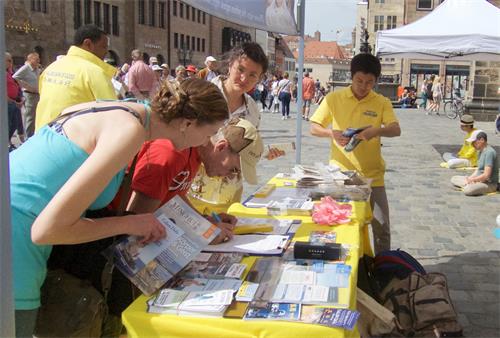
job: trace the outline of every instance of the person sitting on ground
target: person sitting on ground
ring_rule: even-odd
[[[401,95],[399,103],[402,105],[402,108],[407,108],[411,106],[411,102],[410,104],[411,99],[409,93],[410,92],[406,89],[404,89]]]
[[[452,169],[464,167],[477,167],[477,152],[471,143],[467,141],[471,136],[473,132],[477,129],[474,128],[474,118],[470,115],[463,115],[460,120],[460,127],[466,134],[463,144],[459,152],[455,154],[447,152],[443,154],[443,159],[447,162],[448,168]]]
[[[474,130],[466,142],[470,142],[479,153],[478,168],[469,176],[454,176],[451,178],[451,182],[454,186],[462,188],[466,196],[475,196],[482,195],[496,191],[498,184],[498,169],[497,154],[494,148],[487,144],[487,134],[482,130]]]

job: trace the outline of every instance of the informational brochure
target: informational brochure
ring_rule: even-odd
[[[281,275],[275,287],[270,301],[280,303],[318,304],[323,305],[347,306],[349,290],[349,279],[351,268],[349,265],[341,264],[302,265],[298,265],[296,261],[285,263],[281,268]],[[344,290],[342,300],[339,296],[340,290]]]
[[[301,304],[269,303],[251,302],[249,306],[243,320],[275,320],[296,321],[300,320],[300,314]]]
[[[177,195],[154,213],[156,217],[166,230],[166,238],[146,245],[141,245],[139,237],[129,236],[111,247],[106,253],[114,255],[116,267],[126,276],[146,295],[150,295],[160,288],[191,261],[217,236],[220,231],[217,227],[209,222],[195,211]]]
[[[326,308],[322,307],[306,306],[302,306],[301,312],[301,316],[300,321],[305,323],[316,324],[331,327],[337,327],[342,328],[348,330],[353,330],[356,323],[359,318],[360,314],[358,311],[354,311],[346,309]]]
[[[151,298],[148,302],[148,312],[152,313],[171,314],[205,317],[222,317],[224,312],[232,302],[234,289],[205,291],[184,291],[169,289],[164,289],[155,297]]]
[[[242,281],[235,279],[217,279],[195,278],[190,278],[186,279],[182,278],[177,278],[168,283],[168,288],[183,291],[207,291],[228,290],[230,289],[236,292],[239,290],[242,285]]]
[[[245,253],[253,255],[280,255],[286,247],[289,240],[289,236],[277,235],[251,234],[253,235],[234,235],[230,241],[215,245],[211,245],[205,248],[204,251],[211,252],[236,252]]]

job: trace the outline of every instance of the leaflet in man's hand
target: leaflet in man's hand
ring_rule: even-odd
[[[148,295],[152,294],[189,263],[204,248],[216,237],[220,230],[200,215],[182,200],[179,196],[176,196],[155,212],[157,219],[164,225],[166,232],[166,238],[144,246],[139,243],[140,239],[135,236],[130,236],[109,248],[115,259],[115,264],[121,272],[125,274],[144,294]]]

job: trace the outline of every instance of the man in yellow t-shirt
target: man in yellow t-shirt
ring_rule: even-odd
[[[448,168],[453,169],[463,167],[476,167],[478,158],[477,157],[477,151],[470,142],[466,140],[471,137],[473,131],[475,131],[474,125],[474,121],[473,116],[469,115],[463,115],[460,120],[460,129],[466,133],[464,142],[460,150],[457,154],[447,152],[442,155],[443,159],[447,162]]]
[[[108,39],[107,34],[94,25],[86,25],[81,27],[75,32],[74,43],[66,54],[48,66],[40,76],[39,83],[40,100],[37,107],[35,127],[37,131],[58,116],[59,116],[63,109],[76,104],[103,99],[117,99],[111,80],[117,70],[103,61],[108,51]]]
[[[370,199],[373,212],[372,226],[375,250],[376,253],[390,249],[390,227],[388,203],[384,183],[385,163],[381,154],[381,137],[395,137],[401,134],[399,123],[395,115],[390,101],[372,90],[381,72],[381,66],[379,60],[371,54],[358,54],[351,61],[352,84],[347,88],[328,94],[311,119],[311,134],[320,137],[331,138],[330,160],[345,170],[356,170],[366,177],[372,179],[372,193]],[[342,135],[347,128],[361,128],[368,127],[353,137],[362,141],[349,153],[344,148],[352,138]]]

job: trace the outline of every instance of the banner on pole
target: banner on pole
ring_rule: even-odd
[[[184,2],[213,16],[245,26],[251,27],[270,32],[279,33],[289,35],[299,35],[295,19],[295,0],[184,0]]]

